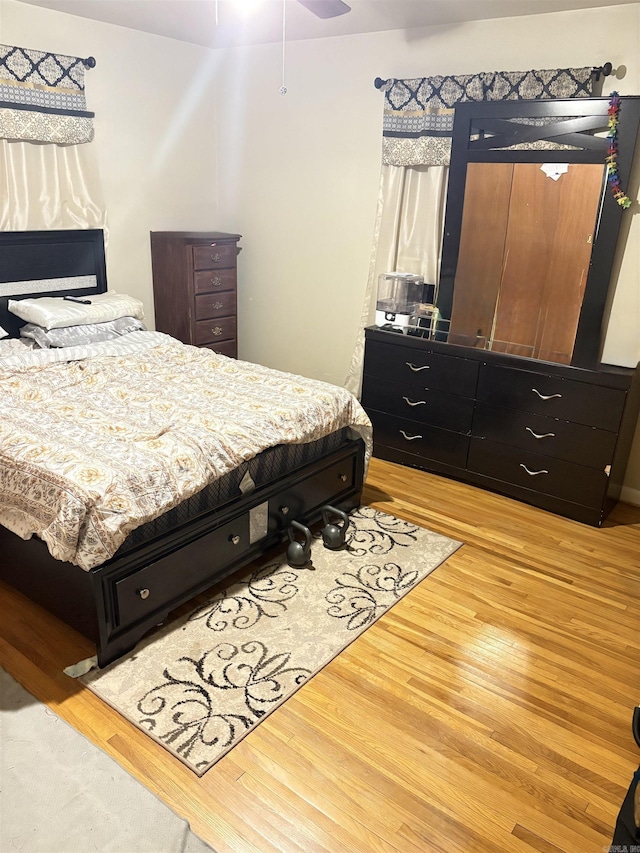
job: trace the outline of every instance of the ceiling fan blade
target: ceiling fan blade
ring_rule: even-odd
[[[351,11],[351,7],[341,0],[298,0],[298,2],[317,16],[324,19],[336,17]]]

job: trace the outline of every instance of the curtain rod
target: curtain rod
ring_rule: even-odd
[[[592,68],[592,74],[595,75],[596,81],[599,81],[601,75],[605,77],[609,76],[612,72],[613,68],[611,63],[609,61],[601,66]],[[390,82],[389,80],[385,80],[379,77],[375,77],[374,84],[375,88],[380,89]]]

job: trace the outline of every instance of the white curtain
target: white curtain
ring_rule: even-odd
[[[96,155],[92,144],[64,145],[4,140],[0,141],[0,230],[7,231],[91,228],[106,228],[106,216]]]
[[[382,165],[371,262],[358,334],[347,379],[345,385],[353,394],[360,395],[364,354],[364,329],[374,322],[378,275],[393,271],[422,275],[426,283],[438,284],[439,277],[448,173],[448,166],[404,166]]]

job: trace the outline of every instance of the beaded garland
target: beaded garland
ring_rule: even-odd
[[[626,209],[630,207],[632,202],[621,187],[617,164],[618,150],[618,144],[617,140],[620,106],[620,95],[615,91],[611,93],[608,112],[608,130],[607,137],[609,141],[606,160],[607,166],[607,179],[615,200],[622,208]]]

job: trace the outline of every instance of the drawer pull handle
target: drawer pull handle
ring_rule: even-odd
[[[286,515],[289,513],[290,509],[288,506],[283,506],[279,508],[282,515]]]
[[[339,475],[339,480],[342,482],[346,482],[348,478],[347,474],[342,473],[342,474]]]
[[[562,395],[558,393],[546,396],[540,393],[536,388],[532,388],[531,390],[538,395],[538,397],[542,400],[549,400],[555,398],[560,398],[563,396]]]
[[[230,535],[229,537],[229,541],[235,546],[236,546],[240,543],[241,539],[239,535],[235,534],[236,535]]]
[[[217,287],[221,285],[222,281],[221,277],[217,276],[215,276],[211,278],[211,285],[215,287]]]
[[[538,434],[533,431],[530,427],[526,426],[525,429],[530,432],[531,435],[536,439],[540,439],[548,437],[555,437],[555,433]]]
[[[224,306],[224,304],[220,302],[214,302],[212,306],[215,310],[219,310],[223,308]]]
[[[407,362],[405,364],[414,372],[419,372],[426,369],[430,369],[430,365],[417,366],[411,363]]]
[[[223,328],[219,326],[216,326],[211,329],[212,334],[215,336],[220,336],[223,332]]]
[[[421,439],[424,437],[421,435],[415,435],[411,436],[407,434],[404,430],[401,429],[400,432],[404,438],[408,441],[412,441],[417,439]]]
[[[211,254],[211,260],[217,263],[221,261],[223,256],[219,253],[215,252]]]
[[[527,474],[531,476],[534,476],[542,474],[548,474],[549,472],[548,470],[544,469],[542,469],[538,471],[532,471],[527,468],[527,466],[522,463],[520,463],[520,467],[524,469]]]
[[[413,407],[421,405],[426,405],[426,401],[421,400],[417,401],[413,401],[408,398],[409,397],[403,396],[403,398],[402,398],[408,405]]]
[[[145,600],[149,597],[150,593],[150,591],[148,588],[145,588],[137,590],[137,593],[141,599]]]

